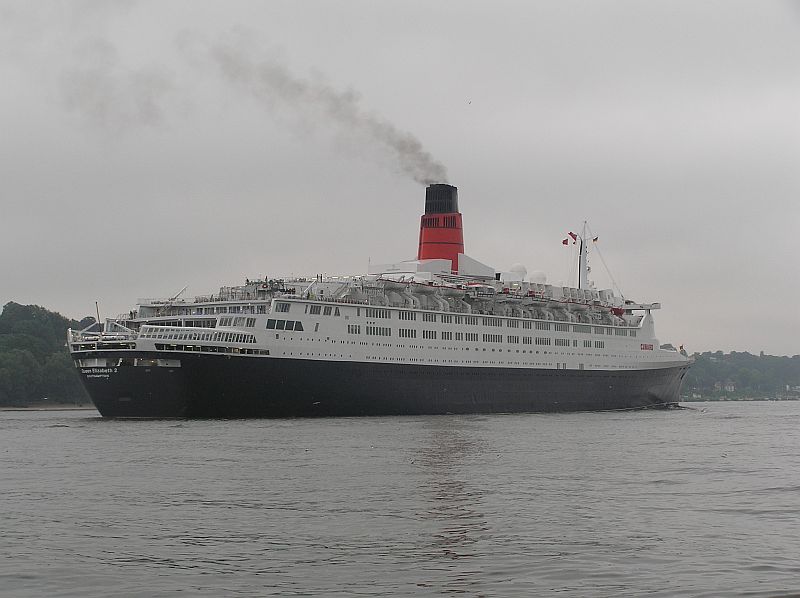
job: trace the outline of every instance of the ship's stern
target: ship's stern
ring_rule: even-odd
[[[155,353],[136,351],[135,334],[106,334],[69,331],[68,345],[80,378],[92,401],[102,416],[107,417],[179,418],[186,417],[190,397],[180,359],[165,358]]]

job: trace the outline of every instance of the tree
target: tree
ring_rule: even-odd
[[[41,380],[41,366],[29,351],[14,349],[0,354],[0,404],[7,405],[23,405],[38,398],[37,393]]]
[[[66,332],[68,328],[81,328],[80,323],[36,305],[24,305],[8,302],[0,315],[0,405],[23,405],[47,396],[59,400],[86,400],[86,396],[66,348]]]
[[[83,402],[89,399],[77,376],[73,362],[67,352],[58,352],[50,355],[46,360],[42,368],[40,391],[40,396],[63,402]]]

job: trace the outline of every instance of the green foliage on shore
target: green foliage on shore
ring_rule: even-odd
[[[55,402],[83,403],[89,400],[81,384],[66,347],[66,332],[68,328],[81,329],[89,323],[67,319],[59,314],[35,305],[22,305],[9,301],[0,314],[0,406],[24,406],[45,399]]]
[[[716,396],[739,397],[769,397],[774,398],[782,396],[792,397],[800,395],[800,354],[789,357],[772,356],[763,354],[757,355],[746,352],[731,352],[727,354],[719,351],[694,354],[695,362],[686,375],[683,387],[683,395],[699,394],[706,398],[712,398]]]

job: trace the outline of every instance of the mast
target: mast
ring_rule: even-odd
[[[579,240],[580,240],[579,260],[578,279],[578,289],[583,289],[588,288],[588,265],[587,254],[588,248],[586,242],[587,223],[584,220],[583,230]]]

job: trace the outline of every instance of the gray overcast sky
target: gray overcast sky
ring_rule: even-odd
[[[0,302],[36,303],[76,318],[91,314],[98,299],[105,316],[129,310],[137,297],[168,296],[187,284],[195,295],[266,274],[363,273],[368,263],[415,258],[424,179],[442,165],[459,191],[468,254],[501,270],[519,261],[557,284],[569,275],[569,251],[559,241],[587,218],[616,280],[629,299],[663,302],[656,325],[661,342],[684,343],[689,350],[746,350],[788,355],[800,353],[799,266],[800,244],[800,3],[784,0],[469,2],[279,1],[38,2],[0,0]],[[594,279],[602,289],[609,285],[602,263],[594,259]]]

